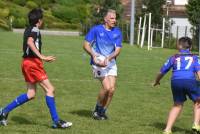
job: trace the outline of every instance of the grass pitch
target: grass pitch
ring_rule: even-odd
[[[89,62],[89,56],[82,50],[83,37],[43,36],[43,54],[48,55],[53,55],[57,57],[56,61],[52,63],[45,63],[45,68],[50,79],[56,89],[56,101],[58,113],[62,119],[72,121],[73,125],[71,129],[61,130],[57,129],[55,130],[50,128],[51,124],[51,120],[45,101],[44,93],[38,85],[37,95],[35,99],[16,109],[10,113],[8,120],[8,126],[4,127],[0,126],[0,134],[39,134],[43,133],[54,134],[124,134],[160,134],[165,126],[165,122],[167,117],[168,112],[172,104],[172,99],[170,87],[170,72],[161,82],[161,86],[153,88],[151,86],[156,74],[159,70],[160,66],[165,62],[166,58],[175,53],[175,50],[163,49],[154,49],[150,51],[126,44],[123,44],[123,48],[120,55],[117,60],[118,64],[118,71],[117,88],[113,99],[108,111],[109,121],[96,121],[91,118],[91,112],[93,109],[96,102],[96,97],[98,93],[100,85],[98,81],[93,79]],[[0,90],[0,106],[4,106],[9,103],[20,94],[26,92],[26,88],[20,66],[22,58],[22,35],[8,32],[0,32]],[[192,104],[189,100],[185,105],[183,113],[176,123],[173,130],[175,134],[189,134],[192,124]]]

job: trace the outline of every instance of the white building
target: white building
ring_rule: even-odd
[[[170,21],[172,21],[171,33],[172,33],[174,37],[178,36],[178,38],[183,36],[187,36],[192,37],[192,33],[191,30],[192,26],[189,21],[186,14],[186,9],[185,5],[189,4],[188,3],[188,0],[172,0],[170,4],[168,5],[169,15]]]

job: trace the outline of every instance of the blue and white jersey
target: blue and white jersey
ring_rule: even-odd
[[[122,47],[122,34],[119,28],[118,27],[114,27],[110,30],[107,29],[103,26],[105,25],[99,25],[92,27],[86,36],[85,39],[87,41],[91,44],[94,51],[99,54],[107,57],[108,56],[112,54],[115,50],[116,47]]]
[[[191,54],[189,50],[180,50],[180,53],[174,55],[169,58],[168,59],[162,67],[161,66],[160,72],[163,74],[167,73],[172,67],[172,76],[171,78],[172,80],[177,79],[196,79],[195,74],[196,72],[200,71],[200,60],[197,55]]]

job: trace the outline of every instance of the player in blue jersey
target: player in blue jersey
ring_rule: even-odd
[[[155,80],[154,86],[159,85],[162,78],[172,67],[171,87],[173,96],[174,104],[171,109],[169,113],[166,127],[164,130],[163,134],[169,134],[173,133],[171,131],[172,127],[180,113],[181,113],[183,107],[183,103],[187,100],[186,96],[187,96],[194,102],[194,106],[193,108],[194,112],[194,116],[192,130],[196,132],[196,133],[200,133],[200,89],[197,84],[196,75],[199,79],[200,77],[200,61],[197,55],[191,54],[190,50],[192,46],[192,42],[190,38],[188,37],[183,37],[179,39],[177,46],[179,53],[172,56],[168,59],[167,60],[160,70],[160,72],[157,76]]]
[[[23,49],[24,53],[23,54],[22,66],[22,70],[27,86],[27,93],[22,94],[20,95],[5,107],[0,109],[0,125],[6,126],[7,124],[7,118],[9,113],[16,108],[22,105],[31,100],[35,97],[36,93],[36,89],[37,83],[44,89],[46,96],[45,96],[47,107],[48,105],[49,110],[53,123],[53,128],[67,128],[73,125],[72,124],[71,122],[67,122],[60,119],[57,113],[54,96],[54,88],[50,81],[49,80],[45,70],[44,71],[43,65],[43,61],[48,62],[52,62],[56,59],[55,58],[54,56],[45,56],[41,54],[41,48],[42,44],[40,31],[39,29],[42,25],[43,22],[42,17],[43,19],[43,14],[41,9],[34,9],[30,11],[28,15],[28,19],[30,24],[25,30],[24,34]],[[39,114],[39,111],[38,113],[35,114]]]
[[[104,16],[104,24],[97,25],[91,28],[87,35],[86,35],[84,44],[83,46],[85,50],[91,57],[91,64],[93,69],[93,73],[95,77],[99,79],[102,85],[102,86],[98,95],[97,101],[94,112],[93,113],[93,118],[99,120],[103,120],[107,119],[107,117],[105,113],[112,99],[115,89],[116,79],[117,75],[117,71],[116,58],[119,54],[122,46],[122,36],[121,32],[119,28],[115,26],[116,22],[116,14],[115,10],[109,9]]]

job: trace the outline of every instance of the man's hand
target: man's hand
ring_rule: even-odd
[[[56,57],[52,56],[46,56],[42,55],[41,58],[43,60],[46,62],[52,62],[56,60]]]
[[[159,81],[155,81],[152,85],[154,87],[161,84],[160,83]]]
[[[100,67],[106,67],[108,65],[108,61],[109,62],[107,57],[102,61],[98,60],[97,56],[98,58],[98,55],[97,55],[93,56],[93,58],[94,64]]]

